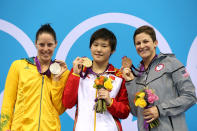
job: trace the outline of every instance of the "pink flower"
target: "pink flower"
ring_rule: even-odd
[[[149,94],[153,94],[153,91],[150,89],[145,89],[145,91],[149,96]]]
[[[154,95],[152,95],[148,97],[148,102],[150,103],[154,103],[154,101],[158,100],[158,96]]]
[[[155,102],[153,101],[157,101],[159,99],[157,95],[155,95],[153,91],[151,89],[147,89],[144,91],[146,91],[148,98],[148,102],[152,104],[153,103]]]

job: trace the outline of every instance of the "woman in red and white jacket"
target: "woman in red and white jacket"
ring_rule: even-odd
[[[82,66],[83,62],[83,58],[78,57],[74,60],[72,69],[69,75],[69,77],[64,90],[63,99],[63,105],[67,108],[71,108],[77,104],[76,114],[75,118],[74,131],[122,131],[121,123],[120,123],[119,119],[124,119],[128,117],[130,111],[127,93],[125,86],[125,82],[121,75],[120,70],[116,69],[113,65],[109,64],[109,59],[111,55],[115,52],[116,44],[116,38],[114,34],[110,31],[104,28],[102,28],[93,33],[90,40],[90,46],[91,54],[93,58],[93,63],[91,67],[87,68]],[[109,78],[114,78],[112,83],[113,87],[111,91],[109,91],[103,88],[99,89],[93,88],[95,81],[99,76],[103,76]],[[96,113],[94,108],[95,104],[95,99],[102,99],[106,102],[107,110],[103,113]]]

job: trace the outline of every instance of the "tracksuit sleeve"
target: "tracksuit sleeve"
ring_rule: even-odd
[[[135,86],[136,88],[136,83],[135,78],[134,80],[126,82],[125,86],[126,84],[126,90],[127,88],[129,102],[130,106],[130,110],[132,114],[133,115],[137,117],[137,108],[134,103],[135,96],[136,90]]]
[[[77,104],[78,94],[78,89],[79,85],[80,77],[79,75],[73,73],[73,69],[72,69],[69,75],[68,79],[66,83],[66,85],[64,89],[62,100],[63,104],[65,108],[71,108]]]
[[[12,122],[14,108],[16,100],[18,87],[19,75],[19,69],[17,65],[18,63],[16,60],[11,66],[9,71],[7,77],[5,85],[3,100],[3,102],[1,110],[1,116],[0,127],[1,131],[4,131],[11,130],[11,126]]]
[[[62,101],[62,97],[65,85],[68,78],[69,72],[69,70],[66,70],[61,76],[60,80],[58,81],[53,81],[52,79],[52,88],[51,92],[52,100],[54,106],[58,112],[60,116],[63,112],[64,114],[65,108],[63,105]]]
[[[115,96],[117,97],[112,99],[112,104],[108,107],[107,108],[108,110],[112,115],[113,116],[117,118],[123,119],[127,118],[130,112],[128,97],[127,91],[125,86],[125,82],[123,79],[123,82],[122,82],[120,90],[117,96]]]
[[[174,116],[180,114],[184,112],[189,108],[196,103],[197,99],[196,98],[195,88],[192,82],[190,77],[185,68],[178,60],[174,60],[174,62],[172,63],[176,64],[171,66],[182,65],[181,67],[177,69],[172,72],[172,78],[174,85],[175,89],[176,88],[178,96],[174,99],[167,101],[164,102],[159,105],[156,106],[158,107],[160,114],[160,116]]]

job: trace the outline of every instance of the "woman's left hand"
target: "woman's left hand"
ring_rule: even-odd
[[[144,119],[148,120],[145,122],[149,123],[158,118],[159,116],[158,110],[156,106],[154,106],[147,109],[144,109],[143,113],[144,117]]]
[[[60,60],[55,60],[55,62],[59,63],[61,67],[61,69],[60,73],[55,75],[55,74],[52,75],[52,79],[56,81],[58,81],[63,73],[67,70],[67,66],[65,62]]]
[[[106,101],[106,105],[109,106],[111,104],[112,100],[110,97],[109,92],[109,91],[103,88],[102,88],[98,90],[98,99],[104,99]]]

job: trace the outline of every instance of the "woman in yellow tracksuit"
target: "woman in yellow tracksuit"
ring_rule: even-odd
[[[49,24],[45,24],[37,31],[35,44],[37,49],[37,56],[35,57],[18,60],[14,61],[11,66],[7,76],[5,87],[2,107],[1,112],[0,131],[60,131],[61,129],[59,115],[65,111],[61,101],[64,88],[69,72],[64,62],[58,61],[61,67],[61,71],[58,75],[54,75],[50,73],[49,67],[52,62],[51,60],[55,47],[56,49],[57,44],[55,32]]]

